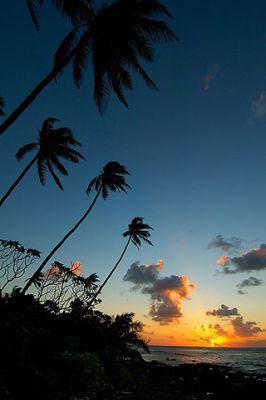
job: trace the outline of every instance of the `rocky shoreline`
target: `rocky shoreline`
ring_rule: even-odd
[[[121,400],[126,399],[136,399],[149,400],[153,399],[164,400],[176,399],[181,400],[237,400],[250,399],[255,395],[265,395],[266,391],[266,374],[251,373],[235,370],[230,367],[212,364],[205,364],[201,363],[195,364],[182,364],[178,366],[172,366],[154,361],[149,362],[144,362],[142,366],[132,366],[131,371],[135,378],[135,384],[128,388],[121,388],[113,398]]]

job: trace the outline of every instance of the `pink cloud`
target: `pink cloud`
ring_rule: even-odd
[[[216,262],[217,266],[218,265],[224,266],[229,264],[230,262],[230,260],[228,256],[222,255]]]

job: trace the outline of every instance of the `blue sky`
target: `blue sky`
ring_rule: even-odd
[[[107,202],[99,201],[92,214],[79,230],[56,255],[55,259],[67,265],[72,261],[81,260],[86,275],[96,271],[102,280],[122,251],[125,242],[121,235],[133,217],[140,216],[155,229],[152,235],[153,247],[143,246],[140,252],[131,247],[103,297],[102,309],[111,313],[133,310],[147,324],[157,325],[147,317],[150,300],[145,296],[130,292],[130,285],[122,280],[129,266],[137,260],[142,264],[154,264],[160,257],[164,262],[163,276],[187,275],[197,286],[189,301],[182,303],[183,316],[173,328],[175,336],[194,312],[199,313],[199,303],[202,310],[217,308],[222,304],[239,308],[244,319],[258,322],[262,328],[266,328],[265,314],[260,304],[265,302],[265,286],[250,288],[245,296],[239,296],[235,285],[252,274],[266,281],[265,269],[231,275],[217,274],[216,260],[223,254],[219,248],[207,249],[208,243],[219,234],[226,238],[237,237],[241,239],[241,246],[232,256],[259,246],[265,242],[265,235],[266,159],[265,155],[266,135],[266,6],[264,1],[221,2],[175,1],[163,1],[175,17],[169,23],[180,39],[179,43],[156,45],[155,62],[146,68],[159,87],[159,92],[150,91],[139,78],[135,79],[134,91],[128,94],[130,112],[112,97],[104,116],[100,116],[92,100],[92,81],[88,69],[88,77],[79,91],[75,88],[68,68],[58,79],[57,83],[51,84],[8,132],[1,137],[1,194],[5,191],[27,161],[18,163],[13,156],[19,147],[36,139],[41,122],[50,115],[59,118],[62,126],[71,127],[77,140],[82,141],[82,153],[88,160],[77,165],[66,165],[70,177],[63,178],[64,192],[59,191],[48,175],[45,188],[40,185],[35,170],[31,171],[1,210],[0,237],[19,241],[26,246],[38,248],[44,256],[81,215],[90,201],[85,194],[86,186],[108,161],[116,160],[127,166],[131,174],[128,181],[133,190],[126,194],[111,194]],[[3,20],[0,26],[3,58],[0,66],[2,81],[0,94],[5,98],[7,115],[50,69],[53,53],[69,28],[68,23],[53,10],[48,1],[41,11],[41,32],[39,36],[35,31],[23,1],[13,0],[1,5]],[[160,335],[153,343],[163,343],[163,326]]]

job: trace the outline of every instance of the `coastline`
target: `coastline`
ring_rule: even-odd
[[[254,373],[249,373],[237,370],[229,366],[204,363],[186,364],[182,364],[175,366],[155,361],[147,361],[143,360],[142,365],[132,364],[131,369],[135,379],[135,384],[130,391],[126,390],[122,391],[117,399],[136,399],[149,400],[153,399],[164,400],[176,399],[181,400],[199,400],[203,399],[220,400],[238,400],[249,399],[256,393],[265,393],[266,389],[266,374]]]

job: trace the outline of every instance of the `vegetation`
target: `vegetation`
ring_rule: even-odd
[[[42,304],[31,295],[21,295],[19,291],[14,291],[0,299],[0,310],[1,320],[0,339],[5,345],[0,347],[1,366],[0,399],[22,399],[20,398],[48,400],[79,398],[107,398],[114,388],[119,386],[119,382],[133,383],[128,362],[141,362],[138,349],[148,350],[145,341],[140,337],[141,323],[133,321],[133,313],[128,313],[113,317],[87,309],[81,301],[77,300],[72,302],[69,311],[57,311],[48,303]]]
[[[93,309],[101,301],[98,297],[123,258],[130,243],[139,249],[143,241],[151,245],[150,236],[151,227],[143,222],[143,218],[135,217],[123,234],[127,242],[118,260],[101,285],[96,272],[87,277],[82,275],[77,262],[68,267],[57,261],[51,261],[54,254],[79,227],[92,211],[99,197],[106,200],[111,192],[126,192],[131,189],[125,178],[130,174],[125,166],[116,161],[109,161],[98,175],[92,179],[87,188],[88,196],[94,190],[94,197],[86,210],[73,226],[51,250],[38,267],[34,269],[35,262],[42,256],[38,250],[25,247],[17,241],[0,239],[0,338],[2,345],[0,349],[0,398],[4,400],[36,399],[53,400],[85,398],[94,399],[119,398],[125,387],[133,387],[139,368],[143,362],[139,350],[148,351],[147,342],[141,337],[142,327],[140,321],[134,321],[134,314],[129,312],[113,317]],[[161,15],[171,17],[169,11],[157,0],[117,0],[110,4],[96,8],[96,2],[89,0],[51,0],[56,9],[71,21],[72,28],[55,53],[53,67],[46,76],[0,126],[0,135],[5,132],[30,105],[41,92],[71,61],[74,83],[79,87],[85,74],[85,65],[89,59],[92,65],[94,83],[93,96],[99,112],[103,113],[109,94],[113,92],[124,106],[128,107],[125,91],[133,89],[132,73],[139,74],[150,88],[157,89],[156,85],[141,65],[141,62],[149,63],[153,61],[153,44],[158,42],[178,39],[165,22],[154,17]],[[39,180],[43,185],[48,171],[59,188],[64,189],[58,174],[68,175],[62,160],[78,163],[83,157],[74,147],[82,145],[73,138],[72,131],[68,127],[54,128],[58,119],[49,117],[42,123],[37,141],[26,144],[17,151],[16,157],[19,162],[29,153],[35,150],[35,154],[0,200],[1,207],[33,165],[37,165]],[[40,30],[38,15],[44,0],[25,0],[36,29]],[[0,116],[4,116],[4,100],[0,96]],[[24,282],[26,274],[31,277]],[[30,287],[32,294],[26,294]]]
[[[126,244],[124,249],[115,265],[112,269],[91,300],[90,305],[94,304],[93,303],[115,271],[118,266],[122,260],[125,254],[130,243],[133,243],[138,249],[141,245],[141,240],[143,240],[149,244],[152,245],[151,241],[149,240],[150,234],[149,230],[152,229],[149,225],[143,223],[143,218],[135,217],[132,221],[128,226],[128,231],[124,232],[123,235],[124,237],[128,237],[128,240]]]
[[[37,163],[38,169],[38,173],[41,184],[45,185],[45,178],[47,168],[58,187],[63,191],[63,187],[60,180],[53,169],[56,168],[62,175],[68,175],[68,172],[59,159],[62,158],[77,164],[80,160],[85,158],[77,151],[70,146],[80,146],[81,144],[73,138],[71,130],[65,127],[54,129],[53,126],[55,122],[60,121],[55,118],[47,118],[43,123],[41,128],[39,131],[39,137],[37,142],[30,143],[25,145],[18,150],[16,154],[16,157],[18,161],[22,160],[26,154],[34,150],[38,149],[37,153],[20,174],[0,200],[0,208],[23,178],[33,165]]]
[[[64,15],[68,17],[73,25],[72,29],[59,46],[55,53],[53,68],[40,82],[21,103],[6,119],[0,126],[0,135],[4,133],[31,104],[35,99],[58,75],[72,61],[72,73],[74,82],[78,88],[83,80],[88,58],[91,60],[94,79],[94,99],[99,110],[102,114],[107,99],[110,92],[114,92],[119,100],[128,108],[128,104],[123,90],[132,90],[132,79],[129,71],[134,71],[141,76],[149,87],[156,88],[155,84],[142,67],[140,61],[153,62],[153,43],[178,39],[174,33],[164,21],[152,17],[161,14],[171,17],[169,11],[163,6],[159,0],[116,0],[108,6],[104,5],[97,10],[92,1],[82,0],[75,1],[75,7],[72,1],[66,0],[52,0],[58,10]],[[37,5],[37,1],[31,0],[28,4],[36,26],[37,20],[34,6]]]
[[[82,216],[78,221],[67,233],[59,242],[50,252],[27,283],[23,289],[22,293],[25,294],[28,289],[35,279],[39,276],[41,272],[48,262],[56,252],[65,242],[78,228],[91,212],[100,194],[104,200],[108,197],[110,191],[114,192],[119,191],[126,192],[126,189],[131,187],[126,183],[124,176],[129,174],[125,167],[117,162],[113,161],[106,164],[101,173],[91,181],[87,189],[88,195],[94,187],[96,191],[96,195],[88,208]]]

